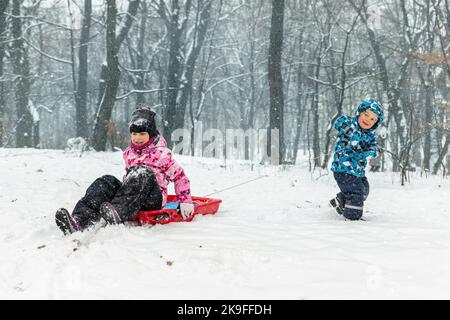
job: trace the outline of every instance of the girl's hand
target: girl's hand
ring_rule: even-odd
[[[182,216],[185,220],[191,217],[194,212],[194,205],[190,203],[180,203],[180,212]]]

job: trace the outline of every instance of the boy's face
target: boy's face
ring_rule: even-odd
[[[377,116],[373,111],[367,109],[360,113],[360,114],[358,118],[358,123],[361,128],[366,130],[372,128],[377,121],[378,121],[378,117]]]
[[[131,139],[132,143],[139,146],[148,142],[150,138],[148,132],[143,132],[135,133],[137,132],[132,132],[131,135]]]

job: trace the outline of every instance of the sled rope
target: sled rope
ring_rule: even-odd
[[[233,189],[238,187],[249,183],[269,176],[270,175],[264,175],[247,181],[246,181],[232,186],[215,192],[204,196],[205,197],[209,197],[209,196],[217,194],[228,190]]]

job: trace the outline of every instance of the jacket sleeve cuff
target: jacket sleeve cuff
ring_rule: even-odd
[[[190,196],[177,196],[179,202],[182,203],[188,203],[192,204],[193,202],[192,197]]]
[[[365,158],[366,156],[366,158],[370,156],[370,157],[375,158],[377,157],[377,152],[372,150],[368,151],[364,151],[363,154]]]

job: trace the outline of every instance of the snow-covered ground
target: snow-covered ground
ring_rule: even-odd
[[[416,173],[405,187],[401,187],[398,175],[390,173],[368,174],[371,192],[365,206],[365,221],[345,221],[328,206],[328,201],[338,190],[331,175],[310,175],[303,161],[299,166],[290,168],[258,167],[229,163],[224,167],[212,161],[177,156],[191,180],[193,195],[202,196],[256,178],[260,179],[214,195],[224,201],[217,215],[197,217],[192,223],[177,223],[148,227],[114,226],[64,237],[54,223],[54,212],[60,207],[72,209],[89,184],[101,175],[112,174],[121,179],[124,170],[120,153],[86,153],[81,158],[65,151],[21,149],[0,149],[0,298],[27,298],[61,299],[72,298],[179,299],[415,299],[450,298],[450,180],[439,177],[421,177]]]

